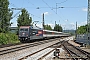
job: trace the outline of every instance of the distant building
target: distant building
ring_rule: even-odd
[[[10,27],[10,32],[15,33],[17,34],[18,28],[19,27]]]

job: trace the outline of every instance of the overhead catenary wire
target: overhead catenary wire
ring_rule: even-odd
[[[9,4],[14,7],[13,8],[9,8],[12,12],[13,10],[21,10],[25,8],[22,4],[22,7],[20,8],[17,7],[17,6],[15,6],[15,4],[12,3]],[[32,17],[33,16],[33,19],[34,19],[34,17],[36,17],[41,19],[42,18],[33,14],[30,11],[29,14],[31,15],[30,17]],[[17,13],[16,12],[14,16],[12,16],[12,20],[13,18],[18,18],[18,16],[21,11],[18,12]],[[31,4],[34,5],[34,4]],[[23,8],[22,7],[23,7]]]
[[[56,4],[61,4],[67,2],[69,0],[64,0],[66,1],[63,1],[59,3]]]
[[[51,7],[46,1],[45,3],[46,0],[45,1],[44,0],[41,1],[44,1],[45,4],[49,7],[38,7],[40,8],[48,8],[52,10],[60,19],[62,18],[63,20],[62,16],[61,16],[58,14],[56,14],[56,10],[55,12],[54,7]],[[58,9],[61,8],[81,8],[79,7],[59,7],[58,5]],[[29,3],[34,6],[36,7],[34,8],[37,8],[37,6],[34,5],[36,4],[29,1],[31,0],[28,0],[28,4]],[[34,17],[41,18],[41,17],[34,15],[31,11],[30,14]],[[67,0],[64,1],[59,3],[61,4],[67,2],[65,1],[69,1]],[[54,0],[56,4],[57,1],[58,0]],[[16,5],[12,4],[13,7],[16,7],[14,6]],[[58,4],[58,3],[57,2],[57,4]],[[32,8],[33,8],[33,7],[32,6]],[[55,7],[55,9],[56,9],[56,8]],[[62,12],[61,11],[61,13],[62,13]]]
[[[56,13],[47,3],[43,0],[42,0],[53,12]]]
[[[29,3],[34,6],[36,7],[34,3],[33,5],[32,1],[31,3],[30,0],[28,0],[28,4]],[[35,15],[31,13],[30,13],[34,18],[34,16],[40,18],[42,17],[40,17]],[[32,8],[33,8],[33,7],[32,6]]]
[[[16,4],[11,3],[9,4],[14,7],[14,9],[10,8],[13,10],[22,9],[24,8],[19,8],[16,6],[14,5]],[[40,17],[35,15],[30,12],[28,13],[35,17],[40,18],[42,17]],[[34,6],[36,6],[34,4],[29,2],[31,4]],[[29,1],[30,1],[31,0],[29,0]],[[23,5],[23,7],[24,7],[24,6]]]
[[[42,0],[53,12],[61,19],[62,19],[52,8],[47,4],[49,3],[47,3],[43,0]]]
[[[10,3],[11,6],[16,7],[18,6],[16,6],[12,3]]]
[[[31,0],[28,0],[28,3],[33,4],[31,5],[36,6],[34,4],[29,1]]]
[[[30,12],[31,15],[37,17],[38,18],[42,18],[40,17],[35,15]]]
[[[83,8],[81,7],[85,8],[88,6],[76,7],[67,7],[61,6],[63,7],[58,7],[58,9],[61,8]]]
[[[59,7],[57,9],[57,4],[61,4],[67,2],[69,0],[66,0],[59,3],[56,3],[56,9],[55,7],[56,11],[56,15],[57,14],[57,10]],[[62,7],[61,6],[61,8],[62,8]],[[63,14],[62,15],[63,17]],[[64,16],[64,18],[65,18],[65,17]]]

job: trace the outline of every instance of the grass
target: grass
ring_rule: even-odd
[[[12,44],[20,42],[18,39],[18,36],[16,34],[12,33],[0,33],[0,45],[8,44]]]

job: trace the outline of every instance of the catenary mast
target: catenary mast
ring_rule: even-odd
[[[88,36],[87,36],[89,41],[90,38],[89,34],[90,36],[90,0],[88,0],[88,7],[87,18],[87,23],[88,27],[87,28]]]

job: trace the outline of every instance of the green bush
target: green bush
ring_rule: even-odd
[[[16,34],[12,33],[0,33],[0,45],[5,44],[11,44],[21,42],[18,40],[18,36]]]

